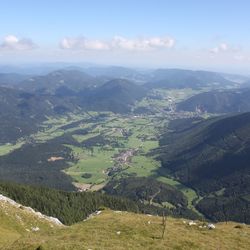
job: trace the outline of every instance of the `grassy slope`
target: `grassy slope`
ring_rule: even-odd
[[[162,229],[161,218],[152,216],[134,214],[125,212],[104,211],[99,215],[88,220],[69,227],[51,227],[47,224],[40,221],[36,223],[41,230],[37,232],[28,232],[24,229],[30,226],[35,218],[28,214],[22,214],[24,225],[14,216],[24,212],[9,209],[9,214],[7,215],[1,212],[0,236],[0,249],[23,249],[27,250],[40,249],[112,249],[116,250],[123,249],[233,249],[249,249],[250,241],[250,230],[249,226],[241,225],[242,228],[235,228],[236,223],[223,223],[217,224],[215,230],[201,229],[196,226],[188,226],[180,219],[167,218],[167,225],[164,239],[161,239]],[[116,233],[120,230],[120,234]]]
[[[40,231],[48,232],[53,229],[61,227],[50,222],[40,218],[26,210],[20,209],[22,208],[15,207],[7,203],[0,201],[0,249],[5,249],[11,246],[13,247],[12,242],[13,244],[17,240],[27,236],[28,234],[32,235],[32,228],[39,227]],[[18,249],[18,244],[17,247],[11,249]]]

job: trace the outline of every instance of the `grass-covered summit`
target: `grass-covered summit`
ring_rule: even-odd
[[[8,250],[12,249],[21,250],[48,249],[52,250],[66,249],[64,250],[73,249],[77,250],[88,249],[107,249],[111,250],[134,249],[197,249],[249,249],[250,239],[250,228],[245,225],[233,223],[220,223],[215,225],[216,228],[212,230],[205,228],[203,222],[195,221],[196,225],[189,226],[189,221],[167,217],[165,234],[162,239],[162,218],[158,217],[118,211],[104,210],[99,214],[94,215],[87,220],[70,226],[60,226],[39,218],[30,212],[2,201],[0,201],[0,217],[1,221],[0,228],[0,249]]]

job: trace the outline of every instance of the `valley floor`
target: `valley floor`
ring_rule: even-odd
[[[3,158],[4,162],[0,165],[0,169],[6,169],[6,165],[11,164],[13,156],[10,152],[18,152],[18,160],[21,158],[27,159],[22,151],[23,146],[31,145],[26,151],[26,153],[33,156],[25,162],[19,169],[23,169],[36,157],[33,162],[34,166],[40,166],[47,167],[46,173],[60,165],[60,169],[55,174],[62,174],[59,177],[56,175],[49,181],[45,182],[42,180],[40,185],[47,185],[54,188],[73,188],[70,182],[80,191],[84,191],[89,190],[94,191],[103,188],[110,180],[131,177],[153,177],[162,182],[173,186],[179,189],[188,199],[188,207],[197,212],[194,207],[192,201],[198,198],[195,191],[182,185],[171,178],[167,178],[159,175],[158,170],[161,164],[150,152],[159,147],[159,137],[161,132],[170,121],[177,118],[186,118],[198,116],[192,112],[175,112],[175,105],[180,101],[194,95],[198,91],[189,89],[181,90],[168,90],[158,89],[149,94],[152,97],[146,97],[134,105],[133,109],[136,110],[141,108],[148,110],[148,113],[137,114],[136,112],[129,114],[116,114],[109,112],[96,112],[92,111],[75,114],[71,113],[66,116],[58,117],[48,117],[48,120],[42,124],[39,132],[26,138],[22,138],[15,144],[8,143],[0,146],[0,159]],[[4,175],[4,180],[18,181],[22,183],[27,181],[20,178],[24,173],[29,176],[28,180],[33,180],[37,170],[30,169],[23,170],[22,174],[10,175]],[[46,146],[42,149],[38,146],[46,143],[50,144],[54,143],[54,153],[50,152]],[[72,153],[67,157],[59,154],[63,146]],[[33,145],[38,148],[31,155],[30,151]],[[49,179],[43,176],[45,173],[40,173],[41,179]],[[67,182],[67,186],[61,183],[61,178]]]

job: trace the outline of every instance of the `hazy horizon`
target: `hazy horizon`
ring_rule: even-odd
[[[4,24],[0,33],[0,64],[50,63],[57,62],[77,63],[86,62],[101,65],[116,65],[128,67],[155,68],[184,68],[216,71],[232,73],[248,74],[250,66],[250,38],[246,30],[250,19],[248,12],[250,5],[249,1],[216,1],[202,2],[194,0],[186,1],[132,1],[116,1],[112,0],[102,1],[84,1],[74,0],[69,2],[56,0],[51,3],[47,0],[34,2],[29,0],[20,1],[12,0],[1,4],[1,14],[0,21]]]
[[[27,74],[31,73],[32,75],[32,70],[42,71],[43,68],[46,69],[50,72],[56,70],[61,70],[69,68],[78,68],[83,70],[90,68],[107,68],[111,67],[124,68],[141,71],[151,71],[161,69],[179,69],[184,70],[201,71],[216,72],[224,74],[240,75],[245,76],[249,76],[250,72],[232,69],[227,69],[216,67],[194,67],[186,65],[187,66],[181,65],[174,65],[154,67],[137,65],[123,64],[103,64],[87,62],[68,62],[64,61],[58,62],[59,61],[51,62],[40,62],[34,61],[32,62],[20,62],[4,63],[0,62],[0,73],[20,73],[20,71],[24,71],[23,74]],[[44,73],[48,73],[45,69]],[[36,72],[35,74],[40,74]]]

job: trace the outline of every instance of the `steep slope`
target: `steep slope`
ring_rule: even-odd
[[[250,204],[249,200],[250,190],[250,122],[250,113],[245,113],[239,115],[221,118],[217,118],[206,120],[192,126],[188,129],[178,132],[166,133],[161,140],[160,158],[162,162],[162,166],[161,173],[173,175],[182,182],[194,188],[203,196],[212,198],[222,202],[224,207],[222,211],[223,217],[221,214],[215,215],[216,211],[219,210],[219,206],[214,205],[213,219],[222,220],[227,216],[231,219],[250,223]],[[243,214],[237,212],[245,210]],[[207,201],[203,198],[202,202]],[[202,208],[202,212],[206,212]]]
[[[0,126],[0,143],[10,142],[14,141],[19,138],[27,135],[38,130],[39,124],[48,118],[45,117],[50,116],[64,114],[68,112],[76,110],[78,107],[76,103],[70,99],[60,98],[53,96],[47,95],[39,96],[41,95],[32,94],[18,90],[0,87],[0,117],[1,121]]]
[[[231,81],[226,79],[219,73],[204,71],[197,71],[177,69],[158,69],[151,74],[151,79],[145,86],[152,88],[196,88],[208,86],[225,85],[223,86],[230,85],[235,85],[235,83]]]
[[[107,195],[95,192],[67,192],[54,189],[41,187],[37,186],[32,186],[16,184],[12,183],[0,182],[0,194],[9,197],[15,201],[23,205],[31,207],[44,214],[44,215],[51,216],[58,218],[60,221],[66,225],[71,225],[87,218],[91,214],[97,210],[102,207],[110,208],[110,209],[126,211],[137,212],[139,211],[136,203],[130,200],[124,198]]]
[[[226,90],[206,92],[193,96],[177,105],[177,110],[194,111],[199,110],[204,112],[205,111],[211,113],[222,113],[239,112],[243,112],[250,111],[250,88],[246,89],[242,89]]]

